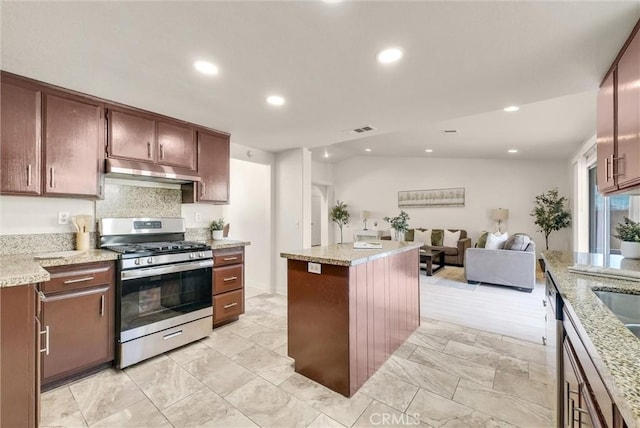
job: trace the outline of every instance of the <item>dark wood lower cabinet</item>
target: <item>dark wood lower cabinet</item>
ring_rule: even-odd
[[[212,274],[213,276],[213,285],[212,289],[213,297],[213,328],[217,327],[239,319],[239,316],[244,313],[244,246],[224,249],[217,249],[213,251],[214,266]]]
[[[39,330],[37,316],[38,305],[36,288],[33,284],[0,289],[0,426],[4,428],[13,428],[36,427],[38,423],[38,412],[40,389],[37,369],[39,365],[39,356],[37,339]]]

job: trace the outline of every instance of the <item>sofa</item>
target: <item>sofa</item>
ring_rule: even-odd
[[[460,231],[460,235],[455,246],[443,246],[444,229],[431,229],[431,242],[426,244],[423,248],[427,249],[440,250],[444,252],[444,257],[445,265],[464,266],[465,258],[465,250],[471,246],[471,240],[467,236],[466,230],[458,229],[446,229],[450,232],[456,232]],[[427,231],[430,229],[419,228],[409,229],[405,234],[405,241],[414,241],[415,231],[417,230],[423,232]],[[381,239],[392,239],[388,236]]]
[[[493,249],[485,248],[467,248],[464,268],[466,281],[471,284],[483,283],[513,287],[521,291],[532,292],[536,282],[536,258],[535,243],[529,237],[529,242],[523,249],[523,245],[514,245],[507,241],[504,248]],[[520,235],[528,236],[524,234],[515,234]]]

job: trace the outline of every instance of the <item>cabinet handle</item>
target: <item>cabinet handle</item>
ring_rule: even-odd
[[[546,307],[547,305],[546,299],[543,299],[542,302],[543,307]]]
[[[89,281],[94,279],[94,277],[92,276],[90,277],[81,278],[77,279],[69,280],[64,281],[64,284],[69,284],[83,282]]]
[[[50,167],[50,187],[53,188],[55,187],[55,171],[54,167]]]
[[[40,331],[40,335],[45,335],[45,348],[39,350],[40,353],[44,352],[46,354],[44,355],[49,355],[50,343],[50,338],[49,340],[50,334],[50,330],[49,326],[45,326],[45,330],[44,331]]]
[[[614,175],[614,164],[613,166],[614,154],[610,155],[610,159],[609,163],[610,165],[610,169],[611,175],[610,176],[613,181]]]
[[[32,166],[30,163],[27,167],[27,185],[29,188],[32,184]]]
[[[167,340],[180,335],[184,332],[181,330],[179,330],[179,331],[165,335],[164,337],[163,335],[163,340]]]
[[[544,336],[542,336],[542,342],[545,347],[547,344],[547,338]]]
[[[159,145],[160,153],[160,159],[164,159],[164,155],[163,144],[161,144]]]
[[[200,182],[200,197],[204,198],[205,194],[206,183],[202,182]]]
[[[231,261],[236,260],[239,258],[236,256],[234,257],[224,257],[223,260],[226,261]]]
[[[231,277],[225,278],[224,277],[223,282],[227,282],[237,280],[238,278],[237,276],[233,276]]]
[[[149,142],[147,142],[147,150],[148,158],[151,158],[151,143]]]
[[[104,316],[105,304],[105,294],[101,295],[100,310],[100,316],[102,317]]]
[[[569,412],[568,417],[570,418],[569,425],[572,428],[574,428],[575,416],[575,402],[573,399],[569,399]]]
[[[238,303],[236,302],[232,303],[229,304],[225,305],[224,304],[224,309],[228,309],[232,307],[237,306]]]

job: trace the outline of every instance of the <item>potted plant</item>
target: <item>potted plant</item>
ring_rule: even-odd
[[[616,238],[621,240],[621,253],[623,257],[633,259],[640,259],[640,223],[634,221],[624,216],[624,220],[616,226],[616,232],[613,236]]]
[[[219,220],[215,220],[211,223],[210,228],[212,232],[212,239],[216,240],[220,240],[223,239],[223,230],[225,223],[224,219],[222,218],[217,219]]]
[[[330,212],[330,216],[331,220],[337,224],[339,228],[340,232],[340,244],[344,243],[343,242],[343,226],[349,224],[350,215],[347,209],[347,204],[341,201],[337,201],[337,204],[332,208]]]
[[[530,215],[535,218],[534,224],[539,227],[538,231],[543,233],[545,237],[545,242],[546,250],[549,250],[549,236],[554,231],[558,231],[571,225],[571,214],[569,210],[564,207],[567,201],[566,197],[559,197],[557,188],[550,190],[535,197],[534,207]]]
[[[401,210],[399,216],[393,217],[384,217],[383,220],[389,223],[395,232],[395,237],[398,242],[404,240],[404,234],[408,231],[409,227],[408,219],[410,219],[409,215],[405,212]]]

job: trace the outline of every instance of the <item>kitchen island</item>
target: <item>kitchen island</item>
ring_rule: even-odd
[[[380,249],[354,249],[352,244],[338,244],[282,253],[288,264],[287,284],[288,292],[288,355],[295,360],[295,371],[327,387],[348,397],[354,394],[413,332],[420,325],[419,260],[419,249],[423,244],[419,242],[405,242],[385,241]]]

